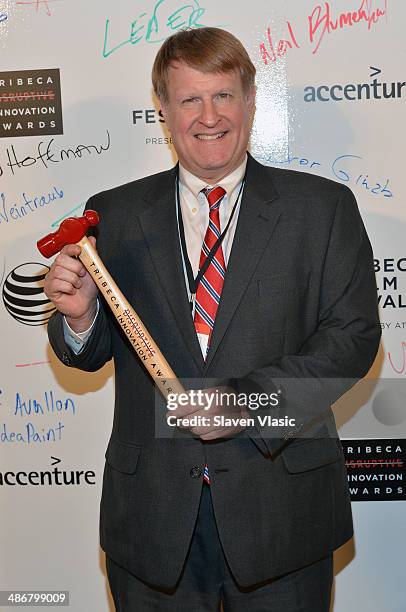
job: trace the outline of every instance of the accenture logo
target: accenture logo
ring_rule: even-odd
[[[82,469],[78,470],[62,469],[54,467],[62,461],[60,458],[51,456],[51,465],[52,469],[42,470],[21,470],[16,472],[10,471],[0,472],[0,487],[5,486],[69,486],[92,485],[96,485],[96,473],[92,470],[86,470]]]
[[[383,71],[379,68],[370,66],[370,76],[373,80],[368,83],[354,83],[312,86],[308,86],[304,87],[304,102],[330,102],[347,101],[368,100],[372,99],[377,100],[395,99],[405,97],[405,90],[406,82],[382,82],[375,77]]]
[[[34,326],[41,325],[47,322],[55,310],[53,303],[47,298],[44,292],[44,281],[49,267],[41,263],[30,262],[19,265],[9,273],[4,282],[2,290],[3,300],[7,312],[17,321],[25,325]]]

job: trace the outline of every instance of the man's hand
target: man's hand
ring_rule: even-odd
[[[86,269],[77,257],[80,253],[80,246],[71,244],[64,247],[56,258],[45,280],[44,291],[47,296],[61,313],[66,316],[69,326],[78,333],[89,328],[93,321],[97,307],[96,299],[97,293],[97,287]],[[95,238],[89,237],[90,242],[95,246]]]
[[[185,405],[179,402],[176,408],[168,411],[167,416],[174,417],[179,420],[177,426],[182,429],[189,429],[193,435],[205,441],[232,437],[244,430],[246,426],[243,420],[249,417],[245,407],[237,406],[235,391],[229,387],[224,386],[189,392],[189,402]],[[188,425],[192,418],[198,424]]]

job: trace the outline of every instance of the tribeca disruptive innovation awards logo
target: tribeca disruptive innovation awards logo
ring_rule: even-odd
[[[406,474],[405,461],[405,439],[348,439],[341,440],[345,458],[349,488],[352,501],[381,501],[406,500],[406,492],[404,484]]]
[[[4,282],[2,292],[4,305],[9,314],[17,321],[25,325],[34,326],[41,325],[48,321],[55,309],[54,305],[46,296],[43,289],[46,275],[50,268],[44,264],[29,262],[18,266],[9,273]]]
[[[28,70],[0,72],[0,137],[10,137],[48,135],[63,134],[62,109],[61,103],[60,74],[59,69],[43,69],[41,70]]]

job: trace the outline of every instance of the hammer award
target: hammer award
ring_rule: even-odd
[[[57,254],[65,245],[76,244],[82,249],[79,258],[91,276],[110,307],[117,321],[143,364],[166,400],[169,393],[184,394],[184,389],[158,347],[134,310],[124,296],[109,273],[96,251],[86,236],[89,227],[99,224],[99,216],[97,212],[92,210],[86,210],[83,216],[79,218],[73,217],[65,219],[61,224],[57,231],[44,237],[37,242],[37,246],[40,252],[45,258],[49,258]]]

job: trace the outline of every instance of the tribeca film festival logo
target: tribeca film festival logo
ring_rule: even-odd
[[[55,310],[54,306],[44,293],[44,287],[45,277],[49,269],[48,265],[32,262],[19,265],[10,272],[3,283],[2,293],[4,305],[8,313],[17,321],[25,325],[34,326],[41,325],[47,322]]]
[[[406,257],[400,258],[390,258],[374,259],[374,269],[376,274],[377,280],[378,301],[379,305],[382,309],[397,309],[406,308],[406,295],[400,291],[399,280],[403,280],[403,276],[406,271]],[[397,327],[401,328],[400,323]]]
[[[304,102],[329,102],[367,100],[371,99],[376,100],[397,99],[405,97],[405,81],[391,82],[382,82],[376,78],[383,71],[379,68],[370,65],[370,74],[371,82],[367,83],[356,83],[309,86],[304,86]]]
[[[143,125],[150,126],[160,124],[166,124],[161,110],[151,109],[138,109],[132,111],[132,121],[133,125],[137,126]],[[169,145],[173,144],[172,138],[169,136],[162,136],[158,137],[146,137],[145,144],[150,145],[163,145],[161,144]]]
[[[0,137],[13,137],[63,134],[62,109],[61,103],[60,74],[59,69],[45,69],[41,70],[28,70],[0,72]]]
[[[41,470],[40,471],[31,469],[27,470],[11,471],[0,471],[0,486],[69,486],[92,485],[96,485],[96,473],[92,470],[70,470],[54,467],[63,461],[59,458],[51,456],[51,469]]]
[[[360,440],[352,439],[350,440],[341,440],[345,458],[349,488],[352,501],[381,501],[402,500],[406,499],[406,493],[404,485],[405,475],[405,439],[364,439]]]

